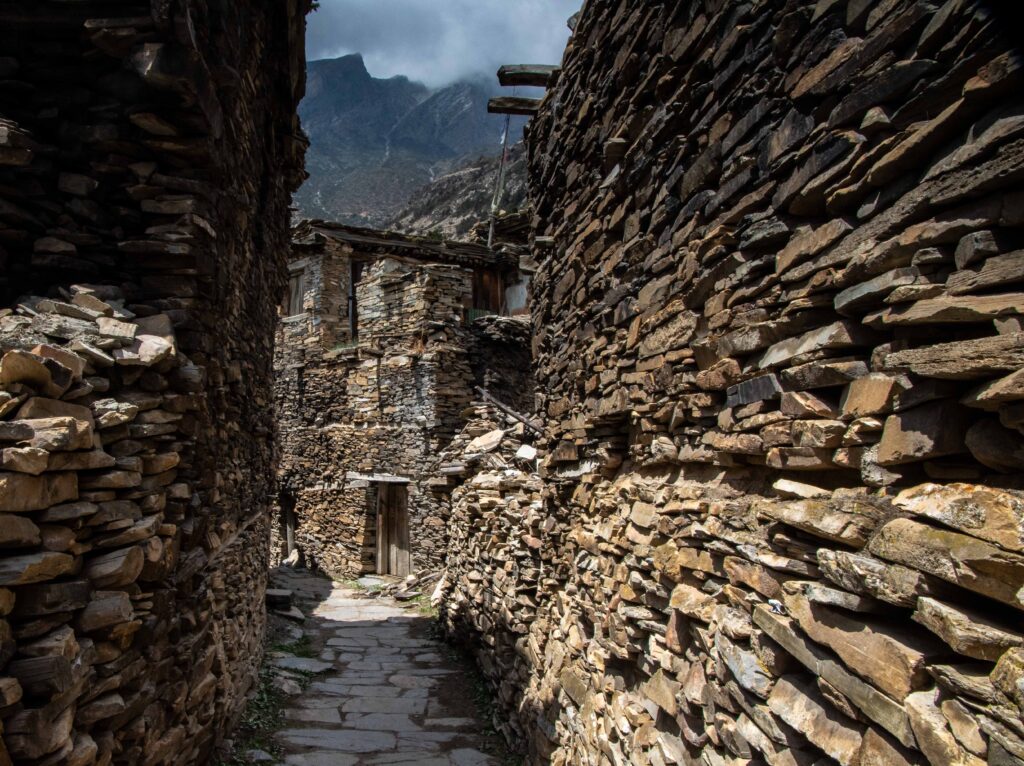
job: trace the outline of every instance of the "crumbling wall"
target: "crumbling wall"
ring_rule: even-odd
[[[548,430],[542,489],[528,471],[472,478],[455,494],[444,617],[453,633],[468,638],[500,695],[505,729],[540,763],[998,764],[1024,762],[1022,613],[1024,497],[1021,493],[1024,338],[1020,297],[1024,159],[1021,59],[1002,35],[1009,25],[984,4],[968,1],[657,3],[588,0],[580,17],[557,85],[530,126],[531,180],[540,268],[532,290],[539,408]]]
[[[6,309],[0,312],[0,716],[3,732],[0,763],[76,764],[187,764],[204,762],[238,715],[262,654],[268,499],[272,474],[271,351],[287,243],[289,193],[300,181],[304,145],[294,111],[303,89],[303,18],[309,4],[295,0],[276,4],[133,3],[15,4],[0,9],[0,287]]]

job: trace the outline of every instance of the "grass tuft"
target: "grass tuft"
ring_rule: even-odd
[[[437,619],[439,615],[438,609],[430,604],[430,596],[426,594],[422,594],[406,602],[412,605],[415,610],[419,615],[433,619]]]
[[[269,651],[274,652],[288,654],[298,657],[305,658],[316,658],[316,653],[309,636],[305,635],[294,641],[287,643],[277,643],[270,646]]]
[[[275,757],[275,762],[279,761],[283,753],[280,747],[274,740],[273,735],[283,726],[286,697],[275,685],[275,675],[271,666],[265,665],[260,668],[256,691],[247,704],[241,721],[234,737],[234,745],[232,753],[223,759],[214,761],[214,766],[253,766],[253,762],[245,754],[252,750],[262,750]]]

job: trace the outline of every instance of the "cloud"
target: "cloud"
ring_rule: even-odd
[[[456,80],[480,76],[492,77],[500,65],[518,63],[559,64],[569,33],[565,22],[581,6],[581,0],[321,0],[320,9],[308,17],[307,58],[313,60],[361,52],[371,74],[377,77],[404,75],[432,86],[445,85]]]

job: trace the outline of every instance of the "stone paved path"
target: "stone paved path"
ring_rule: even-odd
[[[291,588],[308,619],[303,627],[319,654],[318,660],[284,657],[274,662],[280,667],[318,672],[306,693],[293,697],[286,715],[288,727],[276,736],[288,754],[285,761],[288,766],[358,766],[374,764],[430,766],[498,766],[499,761],[481,751],[486,745],[465,674],[439,651],[442,645],[428,636],[428,619],[387,599],[367,599],[354,590],[299,572],[280,570],[274,574],[275,587]]]

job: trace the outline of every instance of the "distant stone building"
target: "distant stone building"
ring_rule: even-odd
[[[443,505],[426,484],[431,464],[464,424],[464,413],[482,387],[513,406],[530,407],[528,323],[500,316],[524,313],[527,280],[513,251],[492,252],[481,245],[435,241],[314,221],[297,226],[290,264],[290,283],[282,304],[275,363],[279,440],[279,535],[274,550],[285,557],[297,548],[309,563],[339,578],[371,573],[403,575],[441,565],[447,543]]]

